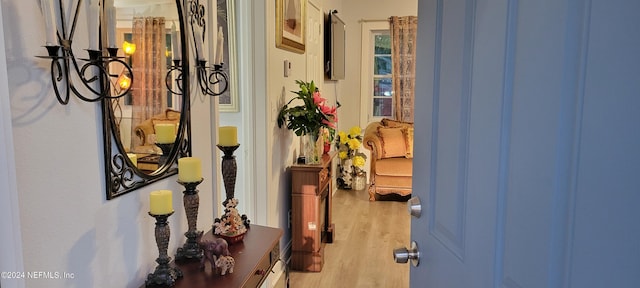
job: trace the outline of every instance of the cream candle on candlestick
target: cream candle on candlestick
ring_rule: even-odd
[[[128,158],[130,159],[133,164],[133,166],[137,167],[137,154],[133,153],[127,153]]]
[[[200,31],[196,29],[194,37],[194,39],[196,46],[197,60],[204,60],[203,42],[202,35]]]
[[[183,157],[178,159],[178,180],[181,182],[187,183],[200,181],[202,179],[201,162],[200,158],[192,157]]]
[[[181,60],[181,41],[180,36],[177,32],[175,22],[172,22],[171,31],[172,48],[173,58],[175,60]]]
[[[212,8],[211,15],[216,15],[215,17],[211,17],[211,24],[210,24],[213,29],[213,35],[214,39],[212,39],[211,43],[215,43],[216,39],[214,38],[217,37],[215,28],[218,27],[218,9],[217,5],[212,5],[213,6]],[[218,51],[216,49],[217,45],[212,45],[210,46],[214,46],[209,49],[213,53],[214,57],[212,60],[212,64],[217,64],[215,62]]]
[[[54,46],[58,43],[56,40],[57,27],[56,22],[55,11],[53,5],[53,1],[49,0],[41,0],[41,7],[45,22],[46,46]]]
[[[106,23],[108,29],[107,34],[107,41],[108,47],[113,48],[118,46],[116,42],[116,35],[115,31],[117,23],[116,16],[116,10],[114,6],[114,0],[105,0],[105,9],[107,22]]]
[[[175,124],[167,123],[163,123],[159,124],[155,124],[154,127],[156,134],[156,143],[163,144],[170,144],[175,142],[176,136],[176,126]]]
[[[234,146],[238,145],[237,138],[237,127],[233,126],[222,126],[220,127],[219,128],[219,145],[222,146]]]
[[[223,30],[221,25],[218,30],[218,34],[217,38],[218,44],[217,46],[215,63],[218,64],[222,64],[224,60],[224,47],[223,49],[224,41],[224,35]]]
[[[99,34],[100,8],[98,2],[100,0],[90,0],[88,7],[88,22],[89,44],[89,50],[99,50],[99,39],[100,32]]]
[[[172,204],[172,190],[158,190],[156,191],[152,191],[149,195],[150,209],[150,213],[154,215],[165,215],[170,213],[174,211]]]

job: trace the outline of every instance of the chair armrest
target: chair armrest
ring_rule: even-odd
[[[135,134],[138,138],[140,144],[138,144],[142,146],[154,144],[156,143],[147,143],[148,137],[150,135],[155,134],[155,130],[151,119],[148,119],[142,122],[134,128]]]
[[[372,122],[366,127],[363,139],[363,144],[365,148],[371,151],[372,160],[381,159],[382,152],[382,144],[380,139],[377,133],[377,128],[383,125],[379,122]]]

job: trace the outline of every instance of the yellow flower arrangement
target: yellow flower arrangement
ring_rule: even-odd
[[[348,141],[348,145],[351,150],[357,150],[360,146],[361,142],[357,138],[353,138]]]
[[[362,169],[366,163],[366,155],[365,153],[358,151],[362,144],[362,129],[358,126],[354,126],[349,129],[348,133],[344,131],[340,131],[337,133],[336,146],[338,153],[338,155],[341,160],[339,167],[340,171],[338,178],[338,186],[342,189],[350,189],[351,183],[354,176],[362,174]]]
[[[359,156],[354,156],[352,162],[353,166],[361,168],[364,167],[365,163],[365,161],[364,157],[357,155]]]

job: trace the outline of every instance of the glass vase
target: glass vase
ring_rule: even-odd
[[[366,186],[366,172],[362,171],[359,171],[354,173],[352,178],[353,180],[353,189],[356,190],[364,190]]]
[[[305,164],[320,164],[320,159],[322,154],[320,149],[323,149],[323,146],[319,144],[319,140],[318,133],[310,133],[302,136],[301,141],[304,141],[304,144]]]

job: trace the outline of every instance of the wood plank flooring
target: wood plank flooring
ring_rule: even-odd
[[[409,287],[409,270],[410,264],[398,264],[394,262],[392,252],[395,248],[408,246],[410,242],[410,216],[407,211],[406,202],[396,202],[388,201],[370,202],[366,190],[338,190],[333,198],[333,220],[336,229],[334,243],[325,245],[325,262],[321,272],[308,272],[290,271],[290,287],[294,288],[319,287]]]

